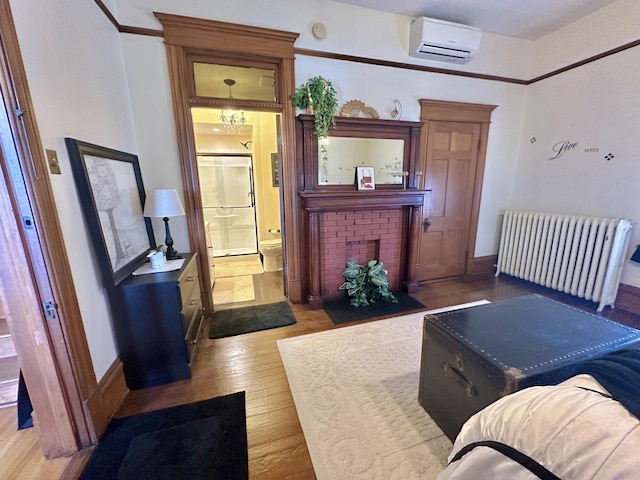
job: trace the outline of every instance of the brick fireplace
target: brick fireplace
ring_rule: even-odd
[[[343,273],[347,259],[354,258],[362,265],[373,258],[382,261],[387,270],[392,292],[402,289],[410,291],[416,288],[415,274],[421,210],[425,192],[417,190],[377,190],[372,192],[301,191],[300,195],[308,214],[309,290],[308,300],[312,308],[322,308],[323,301],[338,298],[344,294],[338,288],[344,281]]]
[[[402,208],[389,209],[340,211],[322,213],[320,219],[321,245],[321,276],[322,280],[321,293],[323,299],[337,298],[345,294],[338,288],[344,281],[343,273],[347,260],[352,258],[362,265],[373,259],[380,260],[388,271],[390,290],[397,291],[400,287],[400,266],[404,223],[403,218],[405,213]]]

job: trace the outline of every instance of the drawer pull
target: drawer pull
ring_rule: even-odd
[[[472,397],[477,395],[477,391],[472,383],[458,370],[454,367],[445,362],[444,362],[442,366],[444,373],[446,377],[451,378],[459,385],[464,388],[468,397]]]
[[[190,282],[194,281],[195,276],[188,276],[187,278],[186,276],[186,281]]]
[[[189,304],[192,305],[196,305],[198,303],[198,299],[192,299]]]

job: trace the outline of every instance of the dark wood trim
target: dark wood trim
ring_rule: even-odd
[[[164,32],[161,30],[137,27],[124,25],[120,25],[118,29],[119,33],[125,33],[146,36],[160,37],[160,38],[164,37]]]
[[[467,262],[467,267],[466,274],[471,276],[482,275],[491,275],[495,274],[495,266],[497,263],[497,254],[481,257],[469,258]]]
[[[244,56],[249,55],[271,58],[294,58],[293,44],[300,34],[296,33],[218,21],[154,12],[155,17],[161,22],[164,32],[165,44],[191,49],[201,49],[205,51],[227,52],[234,53],[242,52]]]
[[[101,424],[94,424],[94,431],[96,436],[94,444],[102,436],[110,420],[121,405],[129,391],[125,379],[122,361],[118,358],[112,364],[102,377],[96,389],[91,397],[86,401],[88,410],[93,411],[101,410],[100,420]]]
[[[148,36],[164,37],[164,33],[162,30],[158,30],[131,26],[121,25],[103,2],[102,0],[93,0],[113,25],[119,33],[127,33]]]
[[[300,191],[299,194],[303,200],[305,209],[312,211],[336,211],[360,209],[367,208],[390,208],[414,205],[422,205],[426,191],[414,189],[398,190],[381,190],[377,189],[372,191],[345,190],[341,191],[309,190]]]
[[[313,50],[308,49],[296,48],[295,53],[300,55],[339,60],[400,69],[442,74],[465,77],[483,80],[498,81],[508,83],[523,85],[527,85],[529,81],[506,77],[469,72],[453,70],[442,68],[431,67],[423,65],[383,60],[365,57]]]
[[[529,85],[551,77],[568,71],[618,53],[640,45],[640,39],[615,48],[611,49],[599,54],[589,57],[588,58],[558,69],[530,80],[526,83]]]
[[[295,48],[295,54],[353,62],[387,67],[465,77],[469,78],[509,83],[523,85],[529,85],[590,63],[640,45],[640,39],[592,56],[583,60],[555,70],[529,80],[469,72],[459,71],[401,62],[390,61],[365,57],[299,48]],[[101,0],[94,0],[99,7],[114,25],[119,32],[151,36],[164,37],[164,32],[160,30],[120,25],[115,18]]]
[[[16,346],[23,354],[19,356],[32,397],[41,397],[48,407],[38,412],[39,436],[45,457],[72,453],[74,448],[89,445],[95,437],[93,425],[102,423],[101,410],[87,411],[84,403],[95,391],[97,384],[60,223],[32,103],[8,0],[0,0],[0,27],[3,49],[0,55],[0,81],[7,111],[16,113],[8,117],[14,139],[28,203],[37,231],[37,239],[28,240],[27,231],[20,228],[19,237],[24,244],[23,257],[29,264],[29,273],[25,278],[37,285],[38,293],[33,306],[22,306],[33,310],[31,314],[39,313],[41,324],[34,319],[29,331],[16,338]],[[53,300],[56,306],[56,318],[45,322],[40,304],[43,300]],[[18,205],[14,185],[7,184],[12,199],[14,212],[18,217]],[[49,340],[38,345],[31,345],[34,337]],[[11,181],[5,171],[5,182]],[[52,355],[46,363],[47,354]]]
[[[271,65],[276,73],[277,98],[284,99],[294,90],[295,76],[293,61],[293,43],[299,34],[293,33],[159,13],[154,13],[164,28],[180,159],[189,237],[193,250],[199,254],[201,288],[203,305],[208,313],[213,311],[209,267],[197,167],[197,159],[190,106],[203,100],[198,97],[191,97],[189,90],[192,76],[191,55],[197,51],[198,57],[212,63],[228,64],[254,62]],[[289,101],[280,104],[282,124],[282,186],[284,194],[284,237],[287,290],[290,301],[297,303],[302,301],[300,285],[299,232],[297,214],[297,178],[295,156],[295,128],[293,123],[295,110]],[[278,111],[278,104],[273,103],[270,109]]]
[[[118,31],[120,31],[120,25],[117,20],[113,15],[108,8],[103,2],[102,0],[93,0],[105,15]]]
[[[640,316],[640,288],[635,286],[620,283],[615,303],[615,307],[632,313]]]

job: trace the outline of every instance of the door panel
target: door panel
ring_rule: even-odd
[[[481,127],[481,123],[472,123],[437,121],[429,121],[427,127],[428,134],[426,152],[423,162],[425,174],[425,188],[432,191],[423,207],[423,218],[432,222],[421,236],[417,272],[418,282],[464,274],[471,220]]]

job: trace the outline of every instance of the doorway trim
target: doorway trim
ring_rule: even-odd
[[[211,106],[212,102],[190,96],[189,86],[192,72],[188,56],[196,54],[209,57],[212,63],[219,63],[216,58],[225,59],[227,64],[235,59],[245,66],[253,62],[262,66],[266,63],[273,65],[278,79],[276,86],[279,104],[256,106],[282,114],[282,186],[284,198],[284,223],[283,249],[286,253],[284,260],[284,272],[289,300],[295,303],[302,301],[300,282],[300,264],[297,210],[297,194],[296,185],[294,108],[288,100],[289,93],[293,92],[295,83],[294,65],[294,43],[300,34],[290,32],[153,12],[163,26],[171,86],[183,185],[186,215],[190,242],[198,256],[203,307],[210,314],[213,310],[209,269],[197,165],[197,155],[190,108],[194,106]]]
[[[112,412],[100,393],[93,368],[67,254],[42,147],[16,33],[8,0],[0,0],[0,86],[15,151],[3,150],[0,154],[3,182],[0,192],[0,202],[3,214],[0,223],[6,236],[1,260],[4,268],[0,269],[7,318],[26,383],[37,415],[36,430],[45,458],[74,454],[79,448],[93,444],[104,430]],[[51,301],[54,309],[50,318],[46,318],[42,301]],[[22,220],[24,214],[31,215],[31,225],[26,225]]]
[[[487,150],[488,135],[492,111],[498,106],[494,105],[469,103],[426,99],[419,99],[421,110],[421,121],[425,122],[422,128],[420,161],[423,171],[426,171],[428,135],[430,121],[470,123],[479,123],[481,128],[478,149],[478,156],[472,204],[471,221],[467,243],[467,252],[465,264],[465,275],[478,273],[479,268],[483,269],[484,263],[477,268],[475,260],[475,247],[477,234],[479,214]],[[427,197],[424,201],[429,201]]]

